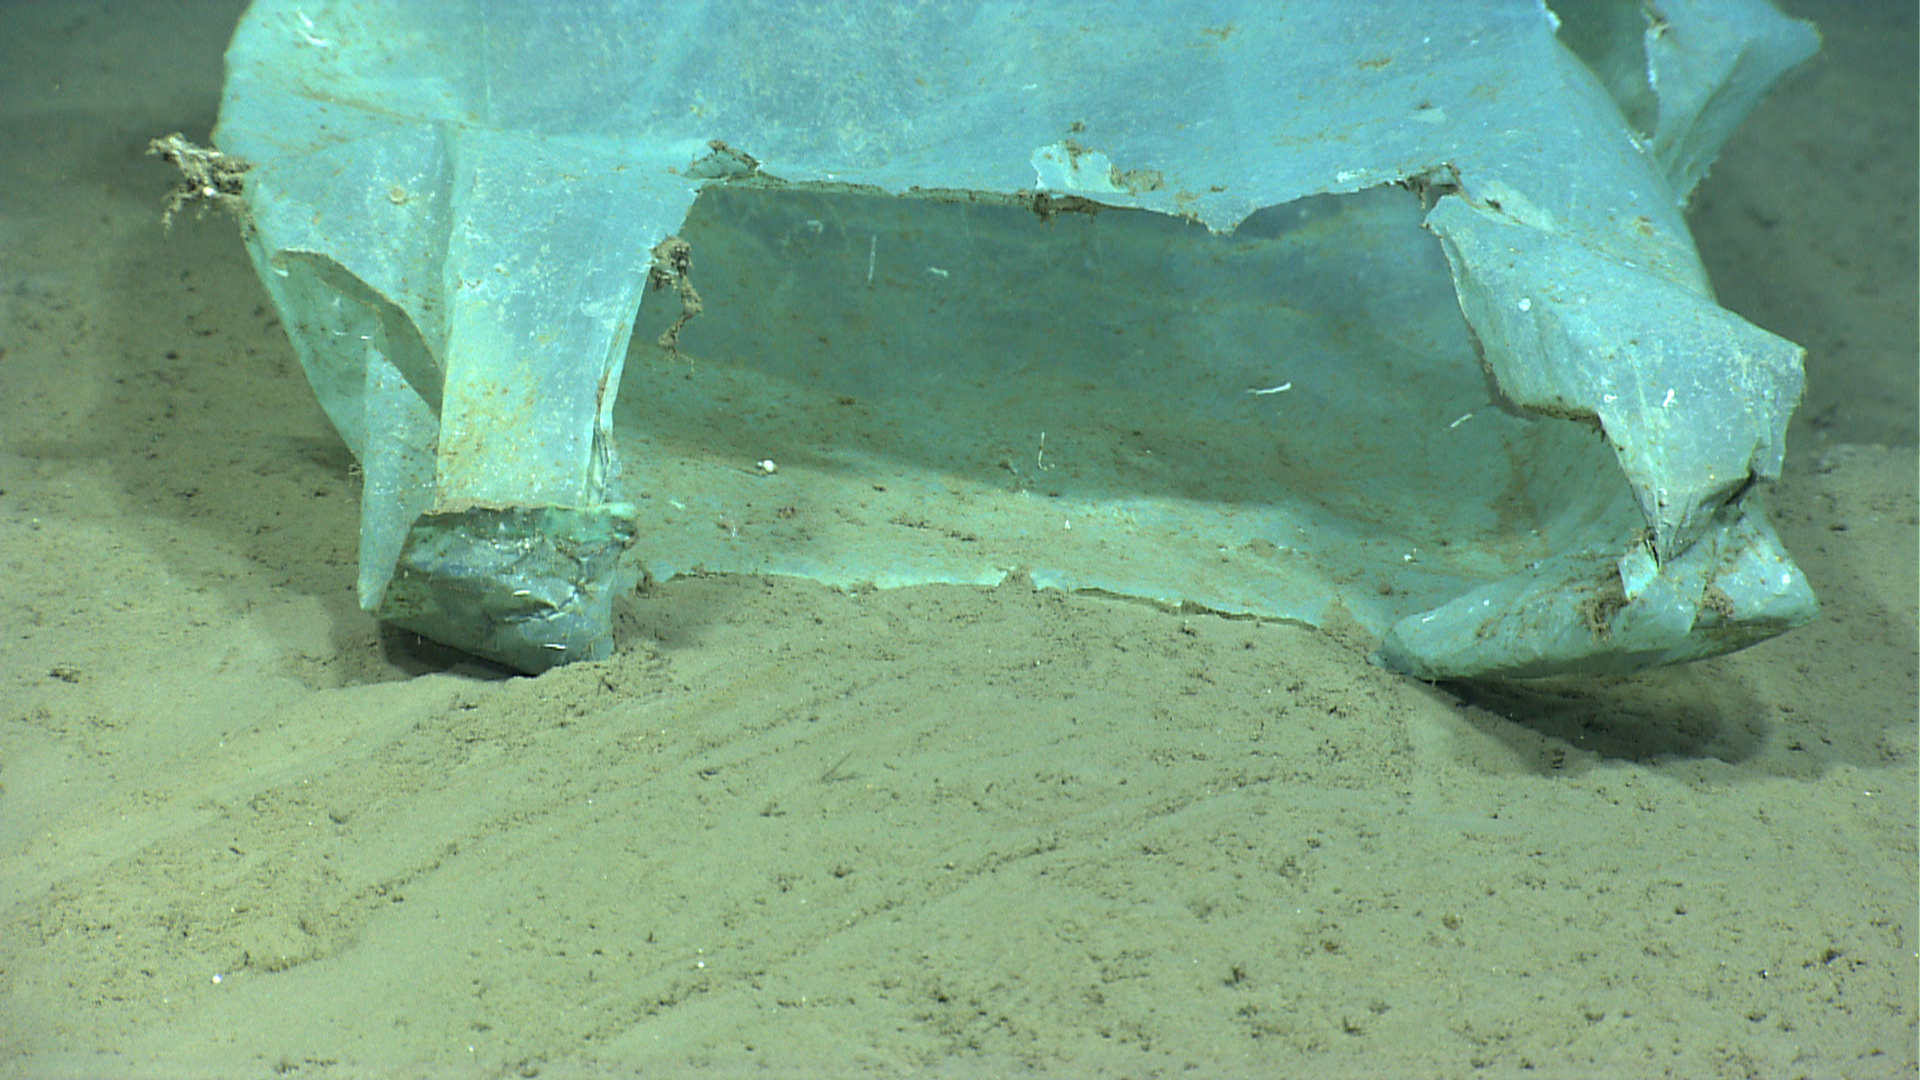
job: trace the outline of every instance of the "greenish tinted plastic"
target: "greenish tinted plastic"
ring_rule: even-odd
[[[236,32],[217,143],[245,160],[250,250],[324,406],[364,467],[360,598],[382,617],[529,671],[609,651],[610,599],[642,568],[659,578],[696,570],[786,573],[846,585],[1006,579],[1370,630],[1387,665],[1430,679],[1627,670],[1735,649],[1812,617],[1815,601],[1761,513],[1800,386],[1800,350],[1716,306],[1679,214],[1685,196],[1741,116],[1816,38],[1755,0],[1666,3],[1656,24],[1633,3],[1566,4],[1566,24],[1534,1],[870,7],[827,22],[782,2],[516,4],[370,0],[316,6],[258,0]],[[692,263],[658,264],[653,253],[671,235],[688,243]]]

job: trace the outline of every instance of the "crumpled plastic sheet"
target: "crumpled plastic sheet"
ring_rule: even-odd
[[[255,0],[233,38],[216,145],[245,163],[245,241],[322,405],[363,466],[360,600],[383,618],[527,671],[608,654],[613,599],[638,573],[787,572],[845,585],[1032,578],[1035,583],[1369,630],[1390,667],[1431,679],[1631,670],[1738,649],[1814,617],[1816,603],[1763,514],[1801,384],[1800,350],[1717,306],[1680,214],[1686,197],[1742,116],[1818,39],[1759,0],[1628,2],[927,4],[824,9],[781,2]]]

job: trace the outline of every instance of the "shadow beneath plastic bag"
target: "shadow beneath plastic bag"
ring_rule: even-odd
[[[1520,728],[1595,758],[1654,764],[1679,759],[1714,759],[1731,764],[1747,763],[1761,754],[1771,727],[1766,706],[1742,687],[1695,668],[1675,668],[1634,676],[1576,676],[1506,683],[1443,682],[1439,688],[1471,708],[1462,715],[1491,737],[1513,744]],[[1553,768],[1576,768],[1572,755],[1554,754]]]

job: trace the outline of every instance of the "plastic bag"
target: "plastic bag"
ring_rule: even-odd
[[[216,145],[244,164],[245,240],[322,404],[365,470],[359,597],[384,619],[528,671],[608,653],[611,599],[640,573],[764,572],[875,586],[1005,579],[1367,630],[1387,665],[1428,679],[1622,670],[1731,651],[1812,618],[1816,602],[1762,512],[1801,385],[1800,350],[1717,307],[1680,216],[1684,198],[1740,118],[1818,39],[1756,0],[1549,5],[1534,2],[869,5],[834,14],[781,2],[256,1],[235,32]]]

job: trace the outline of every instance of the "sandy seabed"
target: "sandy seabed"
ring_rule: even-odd
[[[1739,655],[1647,675],[1452,692],[1390,676],[1315,631],[1014,587],[846,593],[795,580],[679,579],[622,601],[617,656],[531,678],[507,678],[377,627],[353,602],[357,509],[353,462],[320,413],[229,222],[157,223],[168,171],[141,153],[151,136],[211,129],[235,3],[9,3],[0,13],[0,1076],[1449,1076],[1912,1077],[1916,1069],[1916,52],[1911,4],[1802,2],[1828,47],[1755,115],[1694,201],[1696,232],[1724,303],[1808,348],[1809,388],[1771,514],[1825,605],[1821,621]]]

